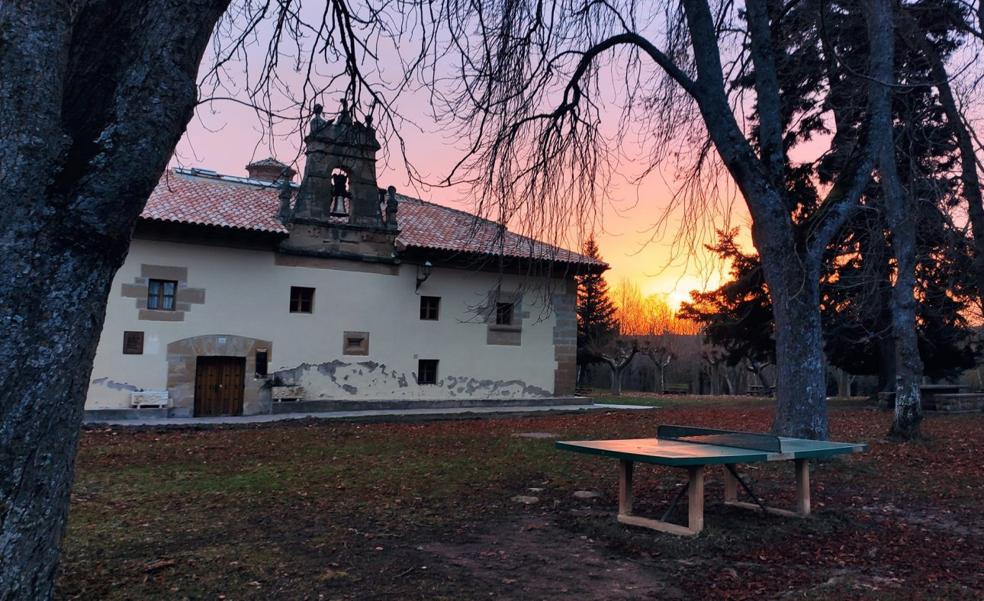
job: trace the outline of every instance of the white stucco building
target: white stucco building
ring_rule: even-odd
[[[432,402],[503,402],[571,395],[574,387],[576,343],[574,274],[607,267],[587,257],[526,238],[463,212],[377,188],[374,156],[379,147],[371,127],[355,122],[344,112],[333,122],[314,117],[307,142],[305,175],[299,187],[289,182],[294,173],[273,159],[249,164],[249,177],[222,176],[210,171],[177,169],[165,173],[138,222],[128,257],[114,279],[85,409],[110,415],[152,412],[171,416],[249,414],[293,410],[368,408],[396,401]]]

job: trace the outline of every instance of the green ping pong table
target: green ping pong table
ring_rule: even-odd
[[[705,467],[712,465],[724,465],[724,498],[726,505],[786,516],[808,516],[810,512],[809,460],[865,451],[868,445],[862,444],[810,440],[752,433],[684,426],[662,425],[657,430],[657,438],[610,440],[563,441],[555,442],[557,449],[619,459],[619,510],[617,518],[620,523],[648,528],[668,533],[692,536],[703,530]],[[686,468],[688,472],[688,483],[678,494],[660,520],[637,516],[632,513],[633,498],[632,489],[634,462]],[[797,492],[796,512],[765,506],[738,473],[735,466],[741,464],[774,461],[794,461]],[[688,497],[688,525],[682,526],[666,521],[685,491]],[[737,501],[739,484],[754,502]]]

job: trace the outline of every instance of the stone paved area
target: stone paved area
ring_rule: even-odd
[[[294,419],[328,419],[393,418],[395,422],[403,418],[427,418],[432,417],[438,419],[448,416],[526,414],[535,413],[624,410],[647,410],[655,408],[648,406],[605,404],[586,405],[521,406],[507,407],[472,407],[460,408],[346,411],[268,414],[240,416],[185,418],[163,418],[155,417],[108,420],[91,417],[85,420],[85,424],[102,424],[116,426],[163,426],[247,424],[273,422]]]

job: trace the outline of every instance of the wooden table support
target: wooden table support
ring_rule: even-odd
[[[811,511],[809,466],[809,462],[805,459],[794,459],[796,483],[796,511],[770,507],[764,508],[767,513],[787,517],[808,517]],[[726,505],[744,509],[762,511],[762,507],[756,504],[737,500],[737,480],[726,469],[724,482],[725,492],[724,496]]]
[[[623,514],[628,515],[632,515],[633,497],[632,485],[633,479],[633,461],[622,459],[619,462],[619,515]]]
[[[691,536],[697,535],[702,531],[704,522],[703,516],[704,506],[704,466],[696,466],[688,467],[688,482],[687,486],[688,504],[688,526],[683,526],[664,521],[633,515],[632,511],[633,499],[632,485],[633,481],[633,462],[629,460],[619,459],[619,512],[617,518],[619,523],[647,528],[676,535]]]
[[[797,513],[803,516],[808,516],[811,512],[810,485],[809,463],[806,459],[795,459],[795,468],[797,492]]]
[[[633,501],[633,460],[619,459],[619,512],[617,518],[619,523],[647,528],[667,533],[686,536],[695,536],[704,529],[704,485],[705,465],[687,466],[688,476],[687,490],[688,502],[688,525],[684,526],[660,520],[637,516],[632,513]],[[767,513],[789,517],[807,517],[811,508],[810,501],[809,466],[808,460],[796,459],[795,468],[797,495],[797,504],[796,511],[792,511],[770,507],[764,507]],[[725,468],[724,473],[724,500],[726,505],[759,511],[763,510],[759,505],[737,500],[738,488],[738,480]]]

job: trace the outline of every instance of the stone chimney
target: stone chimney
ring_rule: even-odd
[[[250,179],[269,182],[286,181],[290,181],[297,172],[287,165],[271,157],[247,164],[246,169]]]

